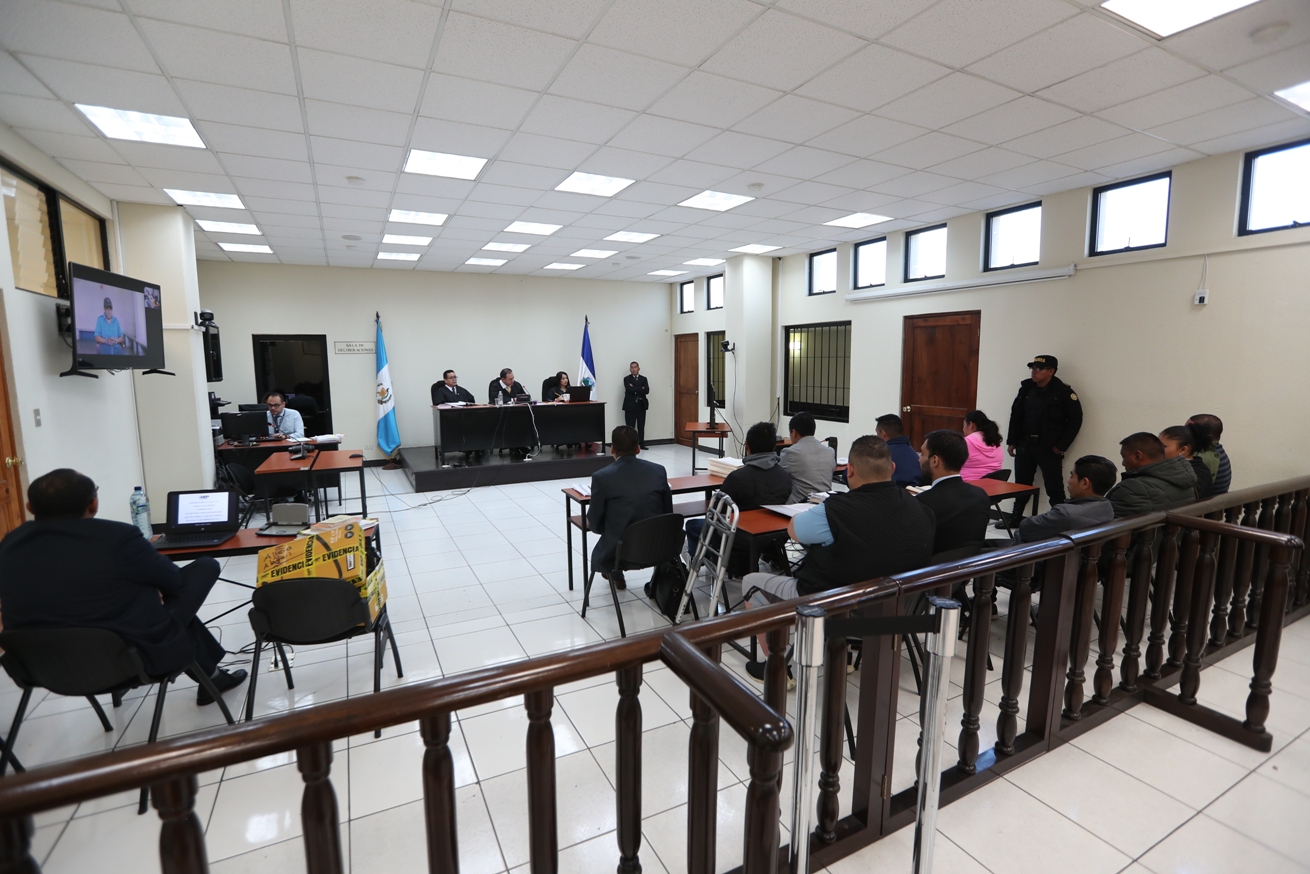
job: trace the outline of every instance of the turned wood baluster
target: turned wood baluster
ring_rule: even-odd
[[[1201,659],[1204,653],[1208,629],[1205,622],[1213,596],[1216,571],[1216,552],[1218,545],[1219,535],[1207,531],[1200,539],[1199,555],[1197,559],[1191,603],[1187,607],[1191,615],[1186,635],[1186,653],[1182,664],[1179,697],[1184,704],[1195,704],[1200,681]]]
[[[1187,529],[1182,533],[1178,571],[1176,578],[1170,623],[1170,634],[1167,645],[1168,657],[1165,665],[1175,668],[1181,666],[1186,647],[1190,607],[1195,583],[1200,540],[1200,533],[1194,529]]]
[[[972,602],[964,684],[962,727],[958,741],[959,767],[965,773],[974,775],[980,747],[979,732],[981,711],[984,699],[990,636],[992,594],[995,582],[993,573],[974,578],[974,596]]]
[[[1178,555],[1179,526],[1167,525],[1164,529],[1151,594],[1150,631],[1146,653],[1146,665],[1143,675],[1149,679],[1159,679],[1164,658],[1165,631],[1168,625],[1168,607]]]
[[[1305,603],[1307,598],[1307,583],[1310,579],[1310,561],[1306,557],[1306,551],[1302,550],[1294,555],[1289,570],[1292,588],[1289,597],[1289,609],[1293,606],[1299,607]],[[1310,496],[1310,490],[1303,490],[1296,493],[1292,509],[1292,519],[1289,533],[1305,541],[1307,536],[1307,500]]]
[[[457,874],[459,869],[455,785],[453,758],[449,746],[451,731],[451,713],[442,711],[420,720],[420,734],[425,746],[422,769],[428,862],[430,874]]]
[[[1246,705],[1245,727],[1255,732],[1263,732],[1270,708],[1271,681],[1276,665],[1281,638],[1284,606],[1290,581],[1289,567],[1292,551],[1289,547],[1280,545],[1270,549],[1271,556],[1258,627],[1253,659],[1253,677]]]
[[[30,852],[30,842],[34,830],[32,816],[22,816],[17,818],[0,821],[0,872],[7,874],[40,874],[40,869]]]
[[[1084,700],[1085,668],[1089,655],[1094,620],[1095,596],[1098,579],[1098,563],[1102,544],[1094,543],[1081,549],[1081,565],[1078,583],[1075,595],[1071,634],[1072,634],[1062,717],[1074,720],[1080,719]]]
[[[1246,628],[1255,628],[1260,615],[1264,586],[1267,579],[1270,557],[1270,546],[1257,543],[1246,620]],[[1274,527],[1275,509],[1279,497],[1275,496],[1261,500],[1258,528],[1265,531],[1272,531]]]
[[[1239,542],[1234,537],[1225,536],[1221,537],[1216,569],[1216,579],[1213,608],[1210,626],[1209,645],[1217,647],[1223,644],[1227,628],[1229,605],[1232,599]],[[1240,507],[1230,507],[1225,510],[1223,518],[1227,524],[1236,525],[1240,518]]]
[[[1113,685],[1114,655],[1116,651],[1123,605],[1126,573],[1126,551],[1131,541],[1131,534],[1123,534],[1109,543],[1109,574],[1103,587],[1099,643],[1099,650],[1093,682],[1092,702],[1099,705],[1106,705]]]
[[[297,765],[305,784],[302,797],[301,814],[308,874],[342,874],[342,861],[337,800],[330,778],[331,763],[333,755],[331,741],[297,749]]]
[[[1228,629],[1227,633],[1229,637],[1240,637],[1246,624],[1248,603],[1248,594],[1251,588],[1255,550],[1255,544],[1247,539],[1239,542],[1234,583],[1234,593],[1228,619]],[[1259,502],[1252,502],[1243,506],[1242,527],[1258,528]]]
[[[555,874],[558,868],[557,809],[555,758],[555,743],[551,718],[554,698],[552,686],[525,694],[525,705],[529,720],[526,744],[530,871],[534,874]]]
[[[643,666],[639,663],[618,670],[616,677],[620,699],[616,711],[616,765],[617,839],[620,856],[618,874],[641,874],[642,868],[639,858],[641,838],[642,736],[642,711],[639,694],[643,678]]]
[[[835,828],[839,817],[840,770],[843,758],[844,726],[847,695],[847,677],[846,672],[847,642],[841,638],[829,638],[825,644],[824,671],[824,694],[821,702],[822,714],[820,745],[820,767],[816,833],[820,840],[829,844],[836,840]]]
[[[748,760],[751,778],[746,801],[742,874],[776,874],[780,842],[779,838],[780,790],[783,760],[783,751],[768,750],[753,742],[748,748]]]
[[[1121,669],[1120,689],[1130,692],[1135,692],[1140,671],[1141,645],[1144,633],[1151,578],[1151,570],[1154,560],[1154,540],[1157,529],[1153,528],[1138,532],[1138,547],[1134,554],[1133,569],[1129,586],[1125,639]]]
[[[687,821],[687,874],[714,874],[716,858],[718,753],[719,745],[719,718],[712,706],[693,691],[689,695],[693,721],[690,734]],[[719,645],[714,645],[706,653],[716,664],[719,660]]]
[[[785,716],[787,712],[787,677],[786,652],[790,637],[790,627],[767,632],[766,640],[769,650],[765,665],[765,676],[763,700],[776,712]],[[779,777],[779,791],[781,791],[781,771]]]
[[[202,828],[194,807],[198,781],[194,775],[186,775],[151,787],[151,800],[162,821],[159,840],[161,871],[165,874],[200,874],[209,870]],[[31,870],[38,871],[34,862]]]
[[[1002,671],[1002,695],[997,723],[997,740],[994,746],[998,753],[1006,755],[1014,754],[1014,742],[1018,732],[1017,717],[1019,710],[1018,697],[1022,690],[1027,643],[1030,620],[1032,563],[1017,568],[1015,583],[1010,594],[1007,620],[1005,653]]]

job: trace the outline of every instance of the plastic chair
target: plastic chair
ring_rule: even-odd
[[[88,698],[106,732],[114,730],[96,696],[110,694],[115,708],[121,704],[123,693],[137,687],[158,684],[158,693],[147,743],[157,740],[167,687],[183,673],[190,675],[216,700],[229,726],[235,723],[226,703],[211,681],[194,661],[182,669],[164,675],[148,675],[139,651],[114,632],[98,628],[65,627],[0,631],[0,664],[23,691],[0,761],[0,776],[13,756],[11,752],[34,689],[43,688],[60,695]],[[137,814],[145,814],[148,802],[148,787],[142,787]]]
[[[738,522],[739,511],[732,498],[722,491],[716,491],[708,504],[705,515],[705,524],[700,536],[696,552],[692,557],[687,580],[674,624],[678,624],[685,612],[689,603],[694,616],[698,619],[693,591],[700,572],[704,569],[711,577],[710,616],[718,613]]]
[[[255,637],[245,711],[245,721],[252,719],[261,652],[265,644],[272,644],[282,665],[288,689],[294,689],[294,683],[283,645],[311,645],[331,643],[370,633],[374,636],[374,693],[380,691],[382,665],[386,650],[381,638],[385,634],[391,648],[398,678],[404,678],[397,646],[384,604],[376,620],[370,621],[367,601],[360,596],[360,591],[351,581],[327,579],[297,579],[262,585],[252,595],[252,608],[248,614]]]
[[[624,532],[617,547],[614,568],[618,570],[635,570],[654,567],[667,561],[677,559],[681,554],[685,539],[683,528],[684,517],[677,513],[669,513],[645,518],[631,524]],[[616,584],[610,579],[610,587],[621,636],[627,636]],[[597,571],[594,562],[585,584],[581,616],[585,619],[591,588]]]

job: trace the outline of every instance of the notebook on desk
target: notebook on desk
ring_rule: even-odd
[[[152,543],[157,549],[172,548],[194,548],[220,545],[235,536],[240,526],[237,493],[224,490],[194,490],[168,493],[165,534]]]

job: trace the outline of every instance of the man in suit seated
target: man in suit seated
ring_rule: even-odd
[[[116,632],[139,651],[150,675],[161,675],[182,669],[194,661],[211,679],[220,692],[239,686],[247,676],[246,670],[224,671],[217,666],[225,651],[195,615],[218,577],[220,564],[212,558],[199,558],[181,569],[154,549],[134,525],[95,518],[98,508],[97,488],[91,479],[71,469],[56,469],[36,479],[29,485],[27,509],[35,518],[10,532],[0,543],[0,600],[6,630],[52,627],[94,627]],[[203,686],[196,694],[199,706],[214,702]]]
[[[615,567],[617,547],[626,529],[632,524],[645,518],[672,512],[672,496],[665,468],[661,465],[639,459],[640,448],[637,430],[626,426],[616,426],[611,434],[611,453],[616,460],[592,475],[590,504],[587,515],[588,528],[600,536],[591,555],[592,570],[621,588],[627,588],[622,570]]]
[[[442,381],[432,385],[431,390],[432,405],[460,403],[473,404],[477,403],[474,397],[466,388],[458,386],[456,373],[452,370],[445,370]]]
[[[979,547],[983,545],[989,520],[990,502],[988,495],[980,488],[964,481],[958,474],[968,459],[968,444],[959,432],[948,430],[935,430],[926,436],[919,452],[921,471],[933,484],[917,498],[932,509],[936,520],[936,531],[933,554],[968,547]]]
[[[921,471],[919,458],[912,446],[909,437],[905,435],[903,422],[900,417],[894,414],[887,414],[876,419],[876,435],[888,445],[894,467],[892,480],[902,486],[917,485],[920,479]]]
[[[780,456],[780,464],[791,474],[792,488],[787,503],[797,503],[807,501],[811,493],[831,491],[836,459],[832,448],[816,439],[816,422],[813,415],[807,412],[800,412],[789,420],[789,437],[792,445],[784,449]]]
[[[500,377],[491,381],[488,388],[489,403],[495,404],[498,395],[504,404],[513,403],[513,399],[518,396],[527,395],[526,391],[521,384],[516,382],[512,369],[504,368],[500,373]]]

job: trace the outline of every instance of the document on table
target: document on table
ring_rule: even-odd
[[[589,484],[577,483],[572,486],[572,488],[584,497],[591,497],[591,488]]]
[[[762,505],[762,509],[768,510],[790,518],[794,517],[812,508],[815,505],[808,503],[800,503],[796,504],[776,505]]]

